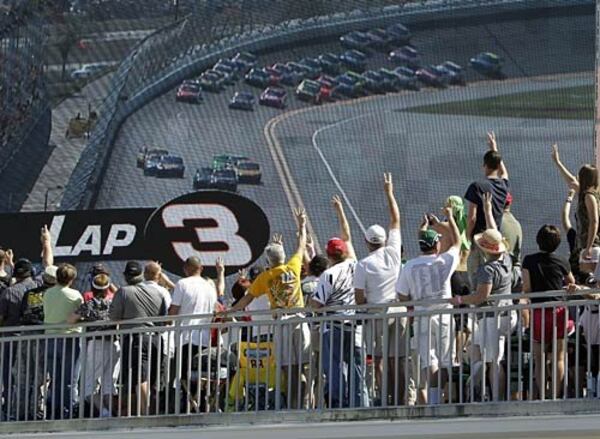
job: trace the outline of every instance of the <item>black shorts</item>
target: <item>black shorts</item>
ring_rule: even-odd
[[[121,363],[121,383],[126,386],[131,383],[132,388],[139,383],[147,382],[154,383],[160,368],[161,361],[160,354],[148,335],[132,334],[127,334],[122,336],[121,341],[122,362]]]
[[[452,296],[465,296],[471,294],[471,286],[468,272],[459,271],[455,271],[451,277],[451,286]],[[461,314],[454,314],[455,326],[455,332],[470,331],[468,323],[468,314],[464,312],[461,323]],[[461,305],[460,308],[468,308],[464,305]]]

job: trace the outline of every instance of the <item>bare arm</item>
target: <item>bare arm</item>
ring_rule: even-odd
[[[561,175],[569,187],[575,189],[577,192],[579,189],[579,183],[577,179],[564,165],[560,159],[557,143],[552,146],[552,158],[558,169]]]
[[[294,212],[298,227],[298,241],[297,245],[296,254],[302,254],[304,253],[307,242],[306,219],[307,221],[305,210],[300,208],[296,208]]]
[[[591,252],[598,230],[598,204],[596,198],[591,194],[585,194],[585,204],[587,211],[589,225],[588,226],[588,234],[585,257],[589,259],[591,256]]]
[[[46,225],[44,225],[41,230],[42,257],[42,262],[45,268],[54,264],[54,259],[50,233]]]
[[[400,229],[400,214],[397,202],[394,195],[394,191],[392,177],[391,173],[385,173],[384,176],[384,188],[386,196],[389,209],[390,221],[389,230]]]
[[[223,297],[225,293],[225,269],[224,262],[223,258],[219,257],[216,261],[217,280],[216,283],[217,297]]]
[[[332,203],[337,216],[340,228],[340,238],[345,241],[348,247],[348,256],[352,259],[356,259],[355,251],[353,246],[350,228],[341,200],[339,196],[336,195],[332,197]]]
[[[492,131],[487,133],[487,138],[489,147],[491,151],[493,151],[497,152],[498,148],[496,138],[494,131]],[[504,160],[502,160],[500,165],[499,176],[500,178],[504,179],[508,179],[509,177],[507,169],[505,165]]]
[[[451,247],[460,248],[461,244],[460,232],[454,218],[452,213],[452,209],[448,207],[444,208],[444,212],[448,219],[448,223],[450,232],[451,243]]]
[[[483,203],[486,222],[486,228],[491,229],[497,229],[497,225],[493,216],[492,203],[492,193],[488,192],[483,195]]]
[[[522,269],[522,281],[523,283],[522,288],[522,292],[526,294],[531,292],[531,282],[530,275],[528,269]],[[523,321],[522,324],[523,327],[528,328],[530,323],[530,309],[521,309],[521,313]],[[526,304],[530,302],[528,299],[520,299],[520,304]]]
[[[471,202],[470,201],[469,205],[467,221],[467,237],[470,241],[472,238],[473,232],[475,228],[477,213],[477,205]]]
[[[316,309],[322,308],[324,305],[321,303],[311,298],[309,303],[311,308]]]
[[[491,293],[492,288],[492,284],[481,284],[477,286],[477,291],[475,294],[464,296],[462,296],[462,303],[469,305],[478,305],[486,301],[489,297]]]
[[[175,282],[174,284],[167,275],[161,270],[159,282],[160,286],[161,285],[165,288],[170,292],[174,291],[175,286]]]
[[[313,259],[316,254],[316,251],[315,251],[313,239],[311,234],[307,234],[307,242],[304,253],[303,254],[303,263],[305,267],[306,272],[308,272],[308,265],[312,259]]]
[[[235,312],[242,311],[253,301],[255,297],[251,294],[247,293],[238,301],[238,303],[231,307],[228,311],[229,312]]]
[[[80,323],[81,317],[77,312],[73,312],[70,316],[67,317],[67,323],[72,325],[78,323],[79,321]]]
[[[572,225],[570,219],[570,212],[575,191],[574,189],[570,189],[567,196],[562,208],[561,215],[562,225],[565,233],[572,229]]]

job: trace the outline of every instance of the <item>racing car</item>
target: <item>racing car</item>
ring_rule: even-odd
[[[421,54],[415,47],[407,45],[408,46],[403,46],[390,52],[388,56],[388,60],[393,63],[399,65],[405,65],[413,68],[417,68],[421,66]]]
[[[332,75],[336,75],[340,72],[341,66],[341,62],[340,57],[332,53],[324,53],[319,56],[318,59],[321,65],[321,67],[324,73]]]
[[[349,50],[345,52],[340,56],[341,63],[347,67],[354,71],[359,72],[363,72],[366,68],[366,61],[367,57],[365,53],[357,50]]]
[[[393,39],[396,44],[408,44],[412,36],[410,30],[405,26],[399,23],[392,25],[388,26],[386,30]]]
[[[445,73],[441,71],[434,65],[432,65],[416,70],[416,76],[419,80],[419,81],[428,86],[439,88],[447,88],[449,81],[449,77]]]
[[[469,64],[475,71],[484,76],[496,79],[503,79],[507,76],[502,71],[502,69],[504,62],[502,58],[495,54],[490,52],[482,52],[470,59]]]
[[[415,70],[408,67],[402,66],[392,70],[399,76],[400,80],[399,84],[402,88],[410,90],[419,91],[421,88]]]
[[[303,76],[286,65],[282,63],[275,63],[270,67],[273,71],[278,73],[280,77],[280,83],[284,85],[292,86],[296,86],[302,80]]]
[[[363,52],[367,53],[371,44],[371,40],[367,34],[359,31],[354,31],[340,37],[340,43],[344,48],[349,49],[357,49]]]
[[[382,93],[396,91],[392,80],[386,77],[378,72],[372,71],[368,71],[362,74],[362,76],[366,82],[365,86],[367,90],[373,93]]]
[[[147,160],[151,157],[155,156],[159,156],[168,155],[169,151],[165,149],[150,149],[146,147],[140,150],[137,156],[136,161],[136,166],[139,168],[144,168]]]
[[[255,99],[253,93],[240,91],[235,93],[231,99],[229,105],[229,109],[237,109],[250,111],[254,110]]]
[[[216,170],[209,168],[201,168],[196,171],[193,181],[193,188],[197,190],[202,189],[216,189],[229,191],[233,192],[237,192],[237,177],[234,171],[230,169]]]
[[[200,84],[203,90],[215,93],[217,93],[224,89],[224,84],[223,77],[215,71],[206,71],[199,77]]]
[[[298,63],[301,65],[307,67],[308,71],[308,78],[312,79],[316,79],[322,72],[322,68],[320,63],[318,59],[308,58],[304,58]]]
[[[257,62],[257,57],[253,54],[249,52],[240,52],[235,55],[231,60],[233,62],[237,65],[240,72],[246,73],[247,72],[256,66]]]
[[[191,83],[182,83],[179,87],[176,94],[176,102],[183,102],[199,104],[203,100],[201,92],[201,86],[198,84]]]
[[[181,157],[172,155],[160,156],[157,164],[155,168],[154,174],[156,177],[165,178],[173,177],[176,178],[184,178],[185,172],[185,168],[183,160]]]
[[[241,162],[237,164],[237,175],[239,183],[254,184],[260,184],[262,177],[262,172],[259,164],[248,160]]]
[[[230,169],[224,169],[222,170],[213,170],[213,188],[218,189],[225,190],[233,192],[237,192],[238,179],[237,175],[235,171]]]
[[[437,66],[438,70],[444,73],[448,78],[449,84],[456,85],[466,85],[466,79],[464,69],[459,65],[451,61],[445,61],[445,62]]]
[[[253,68],[245,76],[245,82],[250,85],[261,88],[268,87],[266,86],[271,85],[272,78],[270,74],[265,71],[261,69]]]
[[[287,93],[285,89],[278,87],[267,87],[261,94],[259,100],[260,105],[268,106],[281,109],[285,108],[287,100]]]
[[[370,31],[366,33],[367,38],[369,38],[370,42],[370,46],[377,50],[381,50],[385,51],[394,41],[394,37],[387,31],[384,29],[378,28]]]
[[[309,79],[305,79],[296,89],[295,93],[298,99],[316,104],[321,104],[324,98],[322,91],[322,87],[320,83]]]

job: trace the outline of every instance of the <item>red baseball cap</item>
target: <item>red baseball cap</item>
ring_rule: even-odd
[[[327,255],[334,257],[342,255],[347,253],[348,248],[346,242],[339,238],[335,237],[330,239],[327,243],[326,250]]]

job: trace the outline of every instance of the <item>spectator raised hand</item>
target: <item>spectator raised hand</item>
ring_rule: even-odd
[[[283,245],[283,238],[282,234],[278,233],[275,233],[272,237],[271,242],[272,244],[276,244]]]
[[[491,151],[498,151],[498,148],[496,138],[494,131],[490,131],[488,132],[487,133],[487,139],[488,145]]]
[[[41,229],[40,235],[40,239],[42,246],[42,262],[45,268],[54,264],[53,250],[52,245],[52,239],[51,234],[49,230],[45,224]]]
[[[216,287],[217,291],[217,295],[219,298],[224,296],[225,292],[225,265],[223,257],[218,257],[215,263],[215,267],[217,275]]]
[[[567,184],[569,188],[573,189],[578,192],[579,188],[579,182],[577,178],[570,172],[562,162],[560,156],[558,146],[556,143],[552,145],[552,151],[551,153],[552,159],[558,168],[561,175]]]

